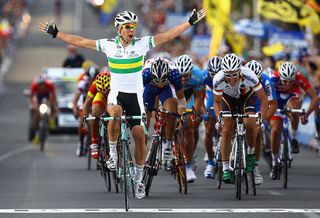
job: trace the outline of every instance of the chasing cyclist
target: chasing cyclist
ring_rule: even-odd
[[[193,112],[187,114],[186,117],[185,139],[186,157],[187,164],[186,165],[186,172],[187,182],[191,183],[196,180],[196,176],[192,168],[192,158],[195,151],[198,139],[198,130],[200,122],[199,118],[200,116],[192,117],[192,114],[203,114],[205,113],[204,100],[205,92],[205,88],[203,84],[203,73],[198,66],[194,65],[192,59],[187,55],[181,55],[175,62],[175,64],[181,74],[184,93],[187,102],[186,111]]]
[[[110,82],[111,78],[109,72],[98,73],[95,80],[92,83],[87,94],[85,101],[82,108],[84,117],[89,117],[90,114],[95,117],[98,117],[104,114],[107,110],[107,101],[110,90]],[[92,158],[98,159],[99,155],[99,144],[98,146],[99,138],[99,124],[98,120],[89,120],[89,124],[91,136],[91,146],[90,144]]]
[[[76,46],[99,51],[106,54],[110,70],[112,83],[111,83],[107,109],[110,116],[121,116],[125,110],[127,115],[141,115],[144,111],[143,98],[142,94],[143,90],[143,80],[141,74],[145,54],[151,49],[175,38],[180,35],[186,30],[201,20],[205,16],[207,11],[203,9],[197,12],[194,8],[188,21],[181,24],[155,36],[147,36],[140,38],[135,37],[138,21],[138,17],[133,13],[129,11],[124,11],[116,15],[114,24],[117,29],[118,34],[115,38],[94,40],[75,35],[73,35],[58,31],[56,24],[44,21],[40,23],[39,27],[40,31],[50,34],[53,38],[57,38],[63,41]],[[141,121],[129,121],[135,145],[135,151],[134,153],[136,165],[135,184],[135,196],[140,199],[145,197],[145,188],[142,179],[146,153],[144,130]],[[110,149],[111,149],[108,167],[115,170],[117,163],[116,145],[120,132],[120,121],[111,121],[108,125],[108,133]]]
[[[95,78],[98,74],[99,73],[99,69],[95,66],[90,66],[85,72],[85,73],[81,78],[77,85],[77,88],[74,95],[73,100],[73,112],[74,116],[78,119],[79,117],[79,127],[78,131],[79,137],[79,141],[76,152],[77,156],[81,156],[85,155],[85,151],[84,144],[83,139],[84,141],[84,135],[81,130],[82,128],[81,129],[83,122],[83,117],[82,108],[88,92],[92,82],[93,82]]]
[[[217,116],[222,111],[227,111],[233,113],[256,114],[255,106],[254,93],[255,93],[261,104],[261,109],[262,123],[265,119],[268,106],[267,97],[257,76],[250,70],[243,67],[240,58],[232,53],[224,56],[222,60],[221,69],[214,77],[213,82],[214,104],[214,109]],[[222,128],[220,141],[223,167],[223,173],[222,180],[226,183],[232,183],[232,175],[229,166],[229,158],[231,150],[231,141],[235,128],[235,122],[233,118],[224,118]],[[246,137],[248,144],[247,155],[246,159],[248,172],[252,172],[254,168],[255,162],[254,147],[256,143],[257,131],[257,124],[255,119],[244,119],[244,125],[246,129]]]
[[[221,66],[222,58],[217,56],[214,56],[209,60],[207,65],[207,69],[203,71],[204,75],[203,84],[206,85],[206,115],[204,116],[205,128],[205,147],[208,158],[207,165],[203,175],[207,178],[215,178],[215,170],[214,172],[215,166],[214,156],[213,145],[214,147],[213,137],[217,138],[217,133],[215,128],[216,118],[213,108],[213,79],[216,74],[221,70]]]
[[[50,115],[51,117],[49,121],[49,125],[54,119],[58,110],[57,105],[57,101],[54,83],[50,80],[46,78],[46,76],[40,73],[31,84],[30,89],[30,98],[31,110],[32,116],[31,114],[32,130],[32,134],[30,134],[29,139],[33,141],[36,144],[40,143],[39,132],[38,134],[40,120],[41,118],[40,114],[39,107],[43,100],[46,99],[51,107],[53,109],[51,114]]]
[[[181,77],[179,72],[173,63],[166,59],[160,58],[155,59],[149,59],[146,64],[142,72],[143,75],[144,89],[143,95],[144,103],[148,105],[147,112],[147,122],[148,124],[150,119],[152,110],[156,109],[157,104],[156,100],[158,95],[163,109],[170,112],[182,114],[186,108],[186,102],[183,91],[182,86]],[[172,150],[172,142],[174,134],[176,118],[170,115],[166,121],[165,133],[163,141],[164,141],[162,149],[163,151],[164,163],[166,167],[166,171],[171,169]],[[178,99],[175,98],[174,93],[171,87],[173,87],[176,95]]]
[[[268,99],[268,107],[266,117],[266,121],[269,121],[276,111],[277,107],[277,104],[275,91],[272,83],[269,76],[267,74],[263,73],[263,69],[261,64],[254,60],[250,60],[245,66],[255,73],[260,81]],[[259,185],[263,183],[263,178],[260,172],[258,167],[261,153],[262,139],[262,133],[260,128],[257,133],[257,139],[254,147],[255,155],[255,168],[254,166],[255,184]],[[255,95],[256,101],[256,112],[259,112],[261,107],[260,102]]]
[[[301,108],[303,98],[302,89],[311,99],[311,101],[305,115],[301,115],[301,122],[304,126],[308,121],[308,116],[313,112],[318,105],[318,97],[316,91],[311,86],[307,79],[296,69],[295,65],[289,62],[284,62],[279,66],[279,71],[275,71],[271,79],[275,89],[276,93],[278,109],[282,109],[285,107],[292,109],[297,109]],[[279,178],[279,174],[280,166],[279,159],[280,155],[279,150],[281,137],[282,127],[282,118],[281,114],[276,112],[272,118],[270,123],[271,125],[271,135],[272,161],[272,169],[270,173],[270,179],[275,180]],[[291,124],[291,137],[292,153],[299,153],[299,146],[298,142],[296,138],[299,121],[299,114],[290,114],[289,117]]]

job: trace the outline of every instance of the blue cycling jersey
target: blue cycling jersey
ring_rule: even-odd
[[[276,100],[276,94],[273,83],[272,83],[270,78],[267,74],[263,73],[262,74],[260,78],[260,81],[267,96],[268,100],[269,101]],[[260,102],[256,95],[254,97],[256,100],[256,111],[260,111]]]
[[[207,69],[203,71],[203,84],[208,86],[212,91],[213,88],[213,80],[210,75],[209,72],[209,70]]]

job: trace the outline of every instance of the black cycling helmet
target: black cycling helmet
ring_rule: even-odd
[[[168,81],[169,65],[169,61],[166,60],[160,57],[159,57],[152,62],[151,67],[151,73],[150,71],[151,77],[153,82],[157,84],[160,83],[165,83]]]

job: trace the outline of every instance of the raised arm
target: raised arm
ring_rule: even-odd
[[[75,45],[75,46],[89,49],[96,50],[96,40],[89,39],[76,35],[74,35],[66,33],[59,31],[55,23],[50,24],[46,21],[45,20],[39,23],[39,30],[52,36],[53,38],[57,38],[69,44]]]
[[[154,36],[154,42],[156,46],[158,46],[175,38],[180,35],[186,30],[190,27],[198,22],[203,18],[204,18],[207,12],[207,10],[205,9],[203,9],[197,12],[196,11],[194,8],[193,10],[189,19],[189,20],[175,27],[174,27],[163,33],[158,34]]]

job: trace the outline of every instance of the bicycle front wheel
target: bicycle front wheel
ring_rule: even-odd
[[[177,134],[177,138],[176,136],[174,146],[175,164],[175,169],[176,179],[178,183],[179,188],[179,192],[182,193],[187,194],[187,184],[185,163],[184,152],[184,148],[179,136]]]
[[[287,132],[282,133],[284,134],[283,152],[282,162],[282,166],[283,182],[283,188],[286,189],[287,189],[288,177],[288,163],[289,159],[288,148],[288,136]]]
[[[149,196],[149,192],[151,187],[154,175],[156,175],[157,168],[156,163],[156,158],[160,143],[159,139],[155,139],[152,144],[150,149],[150,153],[145,166],[143,180],[145,185],[146,196]]]

